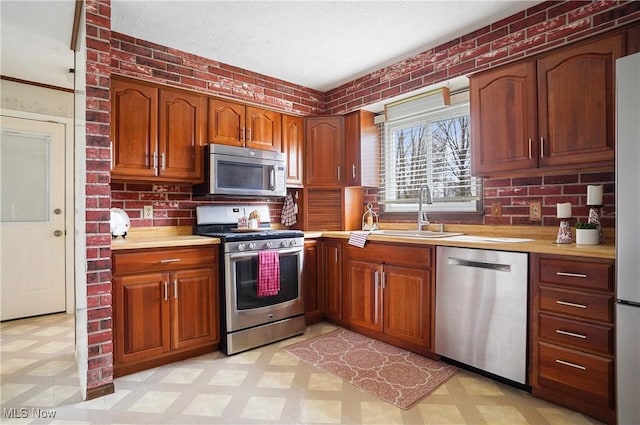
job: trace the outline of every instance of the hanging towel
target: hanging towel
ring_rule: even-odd
[[[348,241],[348,244],[362,248],[365,246],[368,237],[370,233],[369,231],[353,231]]]
[[[284,203],[281,214],[281,223],[286,226],[290,226],[296,224],[297,221],[296,216],[295,205],[293,197],[290,192],[286,197]]]
[[[277,251],[260,251],[258,255],[258,272],[257,295],[259,297],[264,297],[276,295],[280,292],[280,279],[279,256]]]

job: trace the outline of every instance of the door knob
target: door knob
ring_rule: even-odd
[[[63,232],[60,230],[56,230],[53,232],[54,236],[58,237],[62,236]]]
[[[59,215],[63,212],[62,211],[60,208],[56,208],[55,210],[54,208],[54,214]]]

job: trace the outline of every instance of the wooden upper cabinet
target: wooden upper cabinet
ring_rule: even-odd
[[[277,112],[255,107],[247,106],[246,111],[246,124],[247,128],[246,143],[246,148],[276,151],[281,152],[281,139],[282,135],[281,122],[281,114]]]
[[[472,174],[479,176],[539,174],[557,170],[574,169],[584,170],[592,167],[613,166],[615,157],[615,60],[623,54],[623,34],[610,36],[562,48],[529,60],[507,65],[472,76],[470,80],[472,146],[473,152]]]
[[[345,176],[345,186],[365,186],[378,187],[379,183],[379,140],[378,129],[374,122],[374,114],[368,111],[362,110],[358,110],[346,115],[344,121],[345,145],[345,161],[346,165]]]
[[[622,56],[623,40],[622,34],[613,36],[552,53],[537,61],[537,73],[539,93],[539,136],[541,140],[540,155],[540,165],[548,166],[587,163],[592,162],[613,161],[615,157],[615,60]]]
[[[191,92],[125,78],[114,75],[112,79],[111,96],[112,119],[111,123],[112,157],[111,179],[122,181],[155,181],[189,183],[201,183],[203,176],[203,146],[206,142],[206,97]]]
[[[160,92],[160,115],[159,148],[159,176],[173,179],[197,182],[202,179],[203,155],[203,147],[206,142],[205,134],[206,124],[206,97],[182,91],[162,88]]]
[[[304,175],[305,185],[314,186],[338,186],[343,184],[344,180],[344,131],[343,116],[318,116],[304,118],[305,134],[305,154]]]
[[[486,175],[496,171],[519,170],[538,167],[537,142],[536,96],[535,65],[531,62],[522,62],[503,67],[480,74],[470,79],[472,152],[473,155],[473,175]]]
[[[249,106],[240,103],[214,98],[209,98],[209,117],[208,130],[209,142],[228,145],[264,150],[281,151],[282,129],[281,130],[282,121],[280,113],[266,109]]]
[[[303,146],[304,140],[303,121],[301,117],[292,116],[284,114],[282,116],[282,149],[286,156],[287,164],[287,187],[302,187],[303,183]]]
[[[213,98],[209,98],[209,111],[208,130],[209,142],[234,146],[244,147],[245,117],[245,105],[229,101]]]
[[[154,85],[113,78],[111,86],[111,115],[112,167],[111,173],[114,178],[120,177],[143,178],[155,177],[154,158],[157,154],[158,128],[158,89]]]

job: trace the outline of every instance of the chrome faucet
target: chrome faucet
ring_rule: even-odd
[[[430,223],[428,219],[426,211],[423,211],[423,203],[425,200],[427,204],[432,204],[432,201],[430,189],[428,185],[424,185],[420,187],[419,196],[419,204],[417,226],[417,230],[422,230],[422,225],[429,225]],[[424,195],[426,192],[426,198],[423,202]]]

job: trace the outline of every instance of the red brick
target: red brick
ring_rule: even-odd
[[[91,345],[97,344],[105,342],[111,342],[112,340],[112,331],[104,331],[100,332],[90,333],[88,336],[88,344]]]
[[[491,24],[491,28],[495,30],[496,29],[509,25],[517,21],[521,20],[526,16],[526,12],[525,11],[521,11],[516,13],[501,20],[495,22]]]

